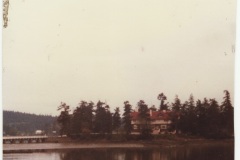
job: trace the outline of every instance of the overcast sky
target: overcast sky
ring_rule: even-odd
[[[56,110],[62,100],[74,109],[81,100],[96,102],[100,100],[108,103],[112,109],[119,106],[122,111],[123,102],[128,99],[134,108],[141,98],[149,105],[160,106],[156,96],[162,92],[167,96],[169,102],[173,102],[176,94],[184,103],[192,92],[195,99],[214,98],[221,104],[224,95],[223,90],[229,90],[233,101],[234,85],[234,75],[236,0],[181,0],[173,0],[169,1],[157,0],[148,1],[144,0],[104,0],[98,1],[94,0],[74,0],[70,1],[62,0],[40,0],[36,1],[28,0],[10,0],[8,27],[3,30],[3,109],[32,113],[50,114],[54,115],[59,114]]]

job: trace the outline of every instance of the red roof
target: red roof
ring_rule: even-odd
[[[149,111],[151,121],[152,120],[170,120],[170,115],[171,111],[151,111],[151,112]],[[137,120],[138,118],[139,112],[131,112],[132,121],[133,120]]]

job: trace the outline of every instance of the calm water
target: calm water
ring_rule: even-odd
[[[64,150],[50,151],[30,153],[3,154],[3,160],[234,160],[234,150],[233,145],[228,144],[226,145],[206,145],[184,146],[179,147],[159,148],[154,148],[122,149],[76,149]]]

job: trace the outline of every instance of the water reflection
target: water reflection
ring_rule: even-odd
[[[41,160],[45,159],[52,160],[234,160],[234,149],[233,145],[224,145],[218,146],[214,145],[204,145],[194,146],[190,145],[192,146],[161,148],[156,148],[132,149],[134,148],[128,149],[84,149],[64,150],[51,152],[49,151],[40,153],[18,154],[4,154],[3,157],[4,160],[12,159],[23,160]]]
[[[233,160],[234,156],[233,147],[214,146],[206,146],[202,147],[198,146],[191,147],[176,147],[160,149],[105,149],[83,150],[74,150],[66,152],[61,154],[61,160],[216,160],[214,159],[221,160]]]

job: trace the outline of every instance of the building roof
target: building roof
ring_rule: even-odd
[[[152,120],[170,120],[171,118],[170,113],[172,112],[170,111],[149,111],[151,121]],[[132,121],[133,120],[137,120],[138,118],[139,112],[131,112]]]

